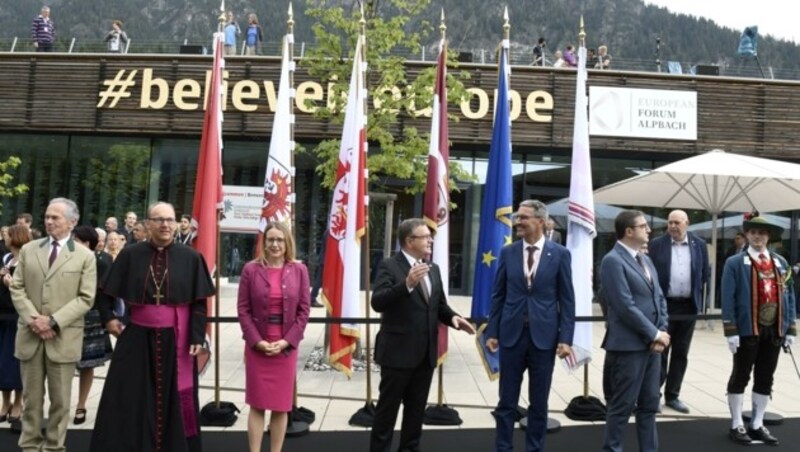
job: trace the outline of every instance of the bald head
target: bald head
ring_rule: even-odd
[[[683,241],[686,237],[689,224],[688,216],[684,210],[673,210],[668,217],[668,232],[672,239],[676,241]]]

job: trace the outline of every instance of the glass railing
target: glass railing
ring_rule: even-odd
[[[791,80],[800,80],[800,70],[775,68],[770,66],[760,67],[753,61],[736,60],[732,58],[720,64],[713,64],[682,61],[670,61],[662,60],[660,65],[655,59],[642,59],[613,57],[610,70],[624,71],[657,72],[690,75],[694,73],[695,68],[700,67],[698,74],[703,75],[703,69],[710,70],[712,74],[721,76]],[[175,42],[131,38],[124,53],[135,54],[209,54],[211,42]],[[108,53],[106,41],[98,40],[84,40],[73,39],[58,41],[55,46],[55,52],[72,53]],[[458,58],[460,62],[478,64],[496,64],[497,53],[495,49],[472,49],[458,49]],[[26,38],[0,38],[0,52],[35,52],[30,39]],[[405,49],[398,50],[395,54],[411,61],[435,61],[437,55],[434,47],[412,51]],[[531,66],[532,52],[530,47],[512,45],[510,59],[512,66]],[[266,56],[276,56],[280,54],[281,43],[277,41],[262,42],[255,55]],[[297,42],[294,48],[295,57],[301,58],[305,55],[306,42]],[[245,55],[245,49],[243,43],[237,48],[237,55]],[[548,55],[547,66],[552,66],[552,55]]]

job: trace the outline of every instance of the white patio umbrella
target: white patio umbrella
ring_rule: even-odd
[[[681,160],[599,189],[594,192],[595,202],[608,203],[629,206],[643,206],[707,210],[712,214],[712,244],[715,250],[717,246],[717,216],[723,212],[746,212],[755,209],[762,213],[795,209],[800,208],[800,165],[774,160],[729,153],[721,150],[712,151]],[[715,299],[716,267],[711,270],[710,301]]]
[[[737,233],[742,231],[744,216],[739,214],[718,219],[717,230],[718,238],[733,239]],[[790,238],[790,218],[783,216],[768,214],[762,214],[760,215],[768,219],[770,223],[780,226],[784,231],[781,238],[785,240]],[[699,223],[690,225],[688,230],[696,234],[701,237],[710,239],[712,235],[713,221],[706,221]]]
[[[617,215],[625,209],[612,205],[599,203],[595,203],[594,207],[595,219],[595,227],[597,232],[614,232],[614,221]],[[559,225],[567,225],[568,207],[569,198],[563,198],[547,205],[548,209],[548,215],[553,218]],[[665,219],[650,215],[646,215],[646,219],[653,229],[666,227],[667,222]]]

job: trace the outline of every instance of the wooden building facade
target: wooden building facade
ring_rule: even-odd
[[[143,213],[147,203],[163,199],[175,204],[179,214],[191,208],[210,57],[185,55],[132,55],[0,53],[0,160],[15,154],[24,162],[14,176],[32,188],[25,197],[3,200],[2,224],[11,224],[17,212],[30,211],[40,224],[47,201],[54,196],[69,196],[79,202],[85,222],[101,226],[106,216],[122,217],[128,209]],[[696,140],[591,136],[594,187],[603,186],[690,155],[716,149],[789,161],[800,161],[800,86],[799,82],[634,72],[591,70],[588,79],[589,86],[696,92]],[[576,72],[566,69],[514,67],[511,76],[514,202],[533,197],[549,202],[568,196]],[[457,206],[451,217],[451,289],[456,293],[470,293],[481,197],[492,130],[497,70],[494,66],[461,64],[471,77],[463,82],[473,95],[468,102],[448,107],[458,121],[450,121],[451,158],[476,177],[477,182],[466,183],[452,197]],[[280,69],[278,57],[234,57],[226,59],[226,108],[224,114],[224,184],[262,187]],[[315,270],[329,205],[314,169],[316,163],[309,153],[296,157],[298,252]],[[300,63],[294,79],[297,92],[295,139],[308,149],[322,139],[340,137],[341,127],[314,117],[308,110],[328,99],[328,82],[311,78]],[[235,275],[251,253],[252,235],[229,233],[223,237],[224,274]],[[421,215],[421,197],[405,194],[403,180],[383,189],[398,194],[395,219]],[[423,134],[431,128],[428,116],[404,113],[396,127],[415,126]],[[377,257],[383,247],[382,206],[374,206],[373,245]],[[598,260],[613,242],[613,238],[601,235],[594,254]],[[431,64],[408,62],[410,79]],[[706,219],[703,212],[691,212],[693,223]],[[652,211],[653,215],[666,217],[666,212]]]

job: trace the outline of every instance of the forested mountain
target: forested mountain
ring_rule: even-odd
[[[431,24],[430,45],[436,43],[439,12],[443,7],[447,17],[448,35],[452,48],[470,50],[480,48],[493,49],[501,36],[503,7],[508,4],[511,26],[511,41],[523,52],[530,48],[539,36],[546,37],[551,50],[576,42],[580,15],[584,17],[588,48],[606,44],[615,58],[654,60],[657,36],[661,38],[661,59],[710,63],[733,62],[741,31],[720,27],[708,20],[685,15],[675,15],[662,8],[646,5],[640,0],[509,0],[505,2],[490,0],[428,0],[430,4],[414,24],[427,21]],[[184,42],[207,43],[216,23],[221,0],[50,0],[51,16],[57,27],[59,39],[69,41],[73,36],[80,42],[99,41],[108,29],[112,20],[121,18],[130,37],[137,43],[159,42],[167,46]],[[235,11],[240,25],[245,25],[247,12],[256,12],[264,29],[266,42],[277,42],[286,29],[286,16],[289,0],[226,0],[226,8]],[[26,42],[18,50],[26,49],[31,21],[38,13],[41,1],[4,1],[0,5],[0,50],[7,50],[7,43],[17,36]],[[800,46],[761,35],[759,43],[759,54],[762,64],[785,69],[800,69]],[[311,23],[303,13],[308,2],[357,8],[358,0],[295,0],[296,41],[312,45]],[[391,0],[363,0],[376,6],[379,15],[393,15]]]

